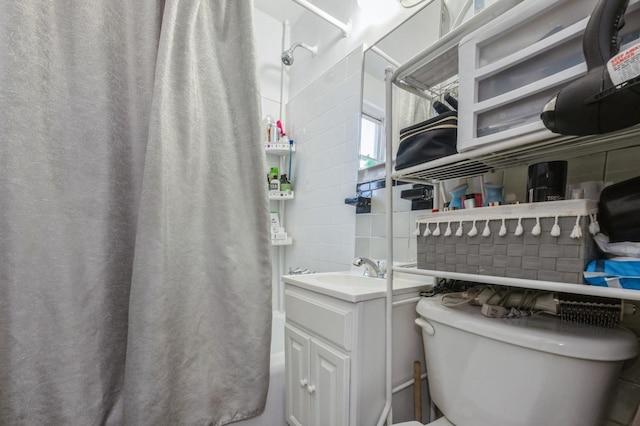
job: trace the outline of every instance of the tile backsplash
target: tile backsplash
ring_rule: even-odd
[[[355,255],[377,259],[386,259],[387,234],[386,229],[386,207],[387,188],[376,185],[376,189],[371,189],[371,214],[356,214]],[[394,213],[393,228],[393,237],[394,259],[401,262],[416,262],[416,238],[412,234],[416,227],[415,223],[418,215],[425,211],[411,211],[411,201],[400,198],[401,191],[412,188],[412,184],[399,184],[392,187]]]
[[[640,157],[640,146],[570,159],[568,166],[567,186],[575,185],[581,182],[598,181],[609,183],[622,181],[639,175],[636,159]],[[371,214],[356,214],[355,251],[356,255],[379,259],[386,259],[386,188],[371,189],[371,187],[360,184],[359,188],[367,191],[367,196],[371,195]],[[393,222],[394,260],[405,262],[416,262],[416,237],[410,234],[415,230],[417,216],[425,211],[411,211],[411,202],[400,198],[400,191],[411,188],[411,184],[402,184],[392,187],[394,216]],[[515,200],[524,201],[526,197],[526,185],[527,167],[516,167],[496,176],[502,176],[505,196],[511,193]],[[496,180],[494,176],[489,175],[485,178],[489,181]],[[471,188],[478,183],[469,180]]]

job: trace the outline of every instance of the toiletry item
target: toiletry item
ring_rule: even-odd
[[[577,185],[577,187],[583,189],[583,198],[593,200],[599,200],[600,194],[605,186],[605,182],[601,181],[590,181],[586,182],[582,182]]]
[[[270,182],[270,191],[273,192],[280,192],[280,180],[276,177],[274,177]]]
[[[571,199],[584,199],[585,197],[585,193],[583,188],[579,188],[575,189],[572,189],[571,192]]]
[[[269,133],[270,137],[269,141],[272,143],[276,143],[279,141],[280,137],[280,131],[276,124],[274,124],[274,123],[270,125],[270,131]]]
[[[270,221],[271,233],[274,234],[278,233],[281,230],[280,225],[278,211],[270,211]]]
[[[469,194],[464,197],[464,208],[467,209],[473,208],[477,207],[475,194]]]
[[[275,240],[286,240],[288,236],[287,232],[284,232],[283,228],[280,228],[280,230],[278,232],[272,233],[272,239]]]
[[[527,190],[528,202],[537,202],[565,200],[565,190],[567,174],[567,161],[552,161],[535,164],[528,167],[528,171]]]
[[[289,182],[286,174],[282,174],[280,178],[280,191],[288,193],[290,193],[292,189],[291,183]]]
[[[451,197],[450,206],[449,204],[450,209],[456,208],[461,210],[464,195],[465,195],[468,188],[468,184],[464,183],[454,188],[449,192]]]
[[[279,168],[274,166],[275,167],[271,167],[269,173],[269,182],[274,179],[278,179],[279,175]]]
[[[290,139],[289,140],[289,144],[288,167],[288,175],[291,176],[292,168],[292,156],[294,144],[294,140]]]
[[[268,115],[263,119],[263,123],[265,130],[266,141],[268,142],[272,141],[272,134],[271,136],[272,130],[272,126],[274,125],[274,121],[273,118],[269,115]]]
[[[505,202],[502,193],[503,187],[502,185],[484,184],[485,190],[486,198],[483,205],[487,206],[492,205],[498,205]],[[492,204],[496,202],[498,204]]]

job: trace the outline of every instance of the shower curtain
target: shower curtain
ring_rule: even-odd
[[[253,41],[253,5],[251,0],[0,0],[0,425],[222,425],[262,413],[268,384],[271,307],[271,270],[264,151],[261,145],[260,113]]]

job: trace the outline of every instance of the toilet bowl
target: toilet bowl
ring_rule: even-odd
[[[480,307],[467,305],[452,308],[441,305],[441,296],[421,299],[416,309],[420,317],[415,320],[422,329],[430,395],[433,402],[445,416],[429,424],[429,426],[539,426],[543,425],[584,426],[602,425],[608,401],[624,361],[638,355],[638,340],[635,334],[624,328],[604,328],[560,321],[554,316],[541,314],[515,319],[487,318],[480,313]],[[417,422],[407,422],[396,426],[423,426]]]

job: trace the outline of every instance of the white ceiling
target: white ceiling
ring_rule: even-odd
[[[290,23],[294,23],[302,14],[306,9],[296,3],[292,0],[254,0],[254,4],[256,8],[280,21],[288,20]],[[322,7],[321,2],[315,1],[311,1],[319,7]]]
[[[447,16],[452,13],[454,18],[467,0],[444,0],[440,1],[427,2],[427,7],[419,7],[416,14],[410,18],[401,26],[402,30],[398,31],[393,31],[386,37],[378,42],[377,46],[399,63],[403,63],[418,53],[425,47],[424,40],[435,40],[438,35],[441,4],[446,4]],[[312,13],[292,0],[254,0],[255,7],[279,21],[288,20],[292,25],[305,13]],[[367,54],[365,65],[367,72],[379,79],[384,79],[384,69],[390,64],[376,54]],[[356,0],[307,0],[330,15],[341,9],[345,2],[356,2]]]

